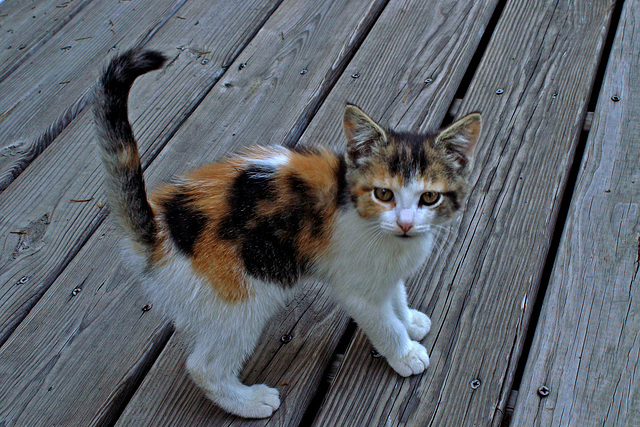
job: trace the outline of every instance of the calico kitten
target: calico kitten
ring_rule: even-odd
[[[384,129],[353,104],[345,106],[343,122],[347,143],[344,155],[322,148],[257,147],[193,171],[147,196],[136,142],[127,115],[127,97],[136,77],[161,67],[166,58],[158,52],[133,49],[113,59],[98,82],[94,111],[111,209],[130,240],[138,270],[156,304],[175,319],[176,327],[185,330],[192,342],[186,370],[211,400],[230,413],[249,418],[269,417],[280,405],[279,391],[263,384],[246,386],[237,377],[244,361],[253,349],[267,320],[290,300],[300,279],[314,278],[327,282],[340,305],[351,315],[395,371],[404,377],[425,371],[430,361],[425,348],[419,342],[429,331],[431,320],[419,311],[408,308],[403,279],[415,272],[431,251],[434,227],[456,216],[464,203],[472,153],[481,129],[481,115],[472,113],[436,134],[411,134]]]

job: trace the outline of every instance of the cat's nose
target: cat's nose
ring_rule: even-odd
[[[399,212],[397,219],[397,224],[404,233],[406,233],[413,227],[414,221],[414,216],[412,210],[404,209]]]

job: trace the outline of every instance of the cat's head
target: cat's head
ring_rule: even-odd
[[[347,179],[351,200],[359,215],[372,221],[384,232],[401,237],[413,237],[427,232],[432,225],[439,225],[457,216],[466,198],[468,190],[467,182],[474,148],[481,130],[482,122],[481,114],[475,113],[467,115],[435,134],[402,133],[383,128],[356,106],[349,104],[345,107],[343,122],[347,143],[346,159],[347,165]]]

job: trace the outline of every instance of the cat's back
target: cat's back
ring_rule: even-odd
[[[289,149],[281,147],[257,147],[222,161],[205,166],[190,173],[173,183],[161,187],[152,195],[151,200],[163,239],[157,258],[161,262],[175,256],[188,257],[194,269],[226,299],[240,300],[251,293],[245,277],[252,277],[286,287],[294,285],[303,274],[308,273],[314,261],[328,246],[333,230],[336,212],[345,202],[345,166],[343,157],[326,149]]]

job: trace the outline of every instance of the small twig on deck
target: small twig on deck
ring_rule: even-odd
[[[23,235],[28,233],[24,231],[23,231],[10,231],[10,234],[14,234]]]
[[[72,81],[62,81],[64,82],[60,82],[58,83],[62,85],[63,84],[67,84],[71,82]]]
[[[402,102],[404,103],[406,100],[408,96],[412,90],[413,89],[410,89],[405,96]]]
[[[71,202],[88,202],[93,200],[94,198],[92,197],[88,199],[70,199]]]
[[[89,37],[84,37],[76,39],[74,40],[76,41],[80,41],[90,39],[92,39],[92,36],[87,36]]]

